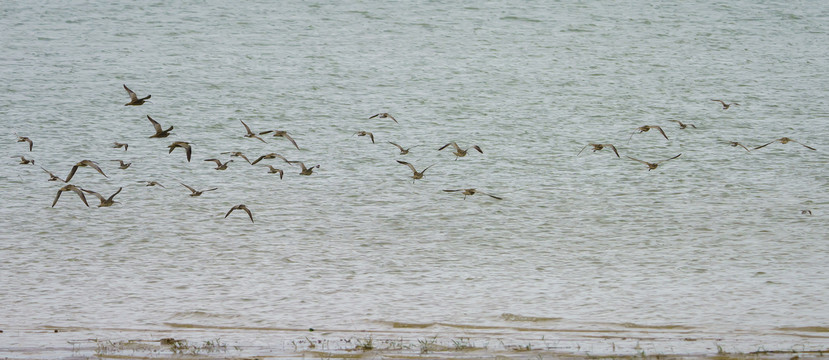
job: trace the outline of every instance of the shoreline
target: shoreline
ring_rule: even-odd
[[[37,328],[3,328],[0,334],[0,358],[16,359],[69,358],[146,358],[161,359],[182,357],[236,359],[293,358],[472,359],[530,359],[645,358],[698,359],[763,359],[820,358],[829,353],[829,335],[823,327],[804,327],[795,329],[813,329],[812,333],[789,334],[729,333],[704,333],[682,329],[631,328],[628,332],[614,329],[596,330],[514,328],[392,323],[398,325],[387,329],[305,329],[211,326],[188,324],[165,324],[167,328],[147,329],[63,327],[46,326]]]

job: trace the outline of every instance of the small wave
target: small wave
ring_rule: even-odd
[[[507,321],[532,322],[546,322],[561,321],[563,318],[555,317],[540,317],[526,316],[508,313],[504,313],[499,316],[504,320]]]

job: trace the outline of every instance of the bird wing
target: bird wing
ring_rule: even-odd
[[[263,142],[264,143],[268,143],[265,140],[258,136],[253,134],[251,134],[250,137],[255,138]]]
[[[33,142],[30,138],[26,137],[25,139],[26,143],[27,141],[29,145],[29,150],[32,151],[33,143]]]
[[[197,190],[183,183],[180,183],[180,184],[188,189],[193,193],[196,193],[197,191]]]
[[[738,142],[735,142],[734,144],[739,146],[743,148],[747,151],[750,151],[747,147],[742,144]]]
[[[104,198],[101,194],[90,190],[82,189],[82,191],[92,195],[98,198],[102,204],[105,200]]]
[[[251,162],[246,156],[240,153],[238,156],[243,158],[245,160],[250,164]]]
[[[106,200],[108,201],[112,201],[113,198],[121,192],[122,188],[123,187],[119,187],[119,189]]]
[[[81,161],[87,165],[87,166],[91,167],[96,170],[102,175],[108,178],[108,176],[104,174],[104,173],[100,167],[95,163],[91,161],[87,160]]]
[[[610,147],[614,152],[617,156],[618,157],[620,158],[619,154],[616,148],[613,144],[605,144],[602,146]]]
[[[483,153],[482,149],[477,145],[475,145],[471,147],[481,153]]]
[[[149,116],[148,114],[147,117],[150,122],[151,122],[157,134],[163,132],[163,130],[160,124]]]
[[[268,130],[266,131],[260,132],[259,135],[262,135],[270,133],[276,131],[274,130]]]
[[[445,190],[442,191],[446,192],[455,192],[462,191],[465,189],[449,189]]]
[[[816,152],[816,149],[812,147],[806,145],[797,141],[793,140],[790,140],[801,145],[811,150],[815,150]]]
[[[189,144],[182,144],[184,145],[179,145],[184,148],[186,152],[186,156],[188,163],[189,161],[190,163],[192,150]]]
[[[254,222],[251,211],[246,207],[245,207],[243,208],[242,208],[248,215],[250,219],[252,222],[253,224]]]
[[[431,164],[433,165],[430,165],[423,169],[423,170],[419,173],[424,174],[426,170],[427,170],[436,164]]]
[[[399,123],[392,115],[388,114],[386,115],[394,121],[394,122],[399,124]]]
[[[634,158],[626,155],[626,157],[630,159],[644,164],[649,165],[649,163],[645,161]]]
[[[483,194],[491,197],[495,199],[502,200],[503,200],[503,198],[487,193],[479,191],[476,191],[476,193]]]
[[[405,150],[403,148],[403,147],[398,144],[397,144],[393,142],[389,141],[387,142],[393,145],[399,149],[401,151]]]
[[[62,188],[60,189],[59,189],[51,207],[54,207],[58,201],[58,200],[61,195],[63,191],[63,188]]]
[[[206,159],[203,161],[214,161],[217,165],[218,166],[222,166],[222,164],[220,160],[218,159]]]
[[[138,100],[137,95],[124,84],[123,86],[124,88],[127,92],[130,97],[131,101],[136,101]]]
[[[447,144],[438,149],[438,151],[442,150],[450,145],[453,145],[456,149],[457,150],[461,150],[455,142],[451,142]]]
[[[254,134],[250,129],[249,127],[244,121],[240,120],[240,121],[244,126],[248,135],[254,135]]]
[[[67,176],[65,180],[65,182],[69,182],[76,172],[79,166],[77,164],[73,166],[70,172]]]
[[[753,149],[756,150],[762,148],[773,143],[778,141],[779,140],[774,140],[772,141],[767,143],[756,147]]]
[[[296,148],[298,150],[300,149],[297,144],[295,140],[289,135],[286,132],[285,134],[281,136],[289,140]]]
[[[71,190],[78,194],[81,199],[88,208],[89,206],[89,205],[84,194],[81,190],[81,189],[73,185]]]
[[[235,206],[231,208],[226,214],[225,218],[227,218],[234,210],[238,208],[238,206]]]
[[[374,142],[375,144],[373,133],[369,132],[366,134],[368,134],[373,144]]]
[[[681,153],[671,158],[660,161],[655,164],[660,164],[677,158],[681,156],[683,154]]]
[[[409,163],[404,161],[396,160],[398,163],[403,164],[407,166],[415,173],[417,173],[416,169],[415,168],[412,164]]]
[[[589,146],[591,146],[591,144],[587,144],[589,145],[585,145],[577,154],[577,156],[580,155],[581,152]]]
[[[662,129],[661,127],[657,126],[653,126],[650,128],[654,128],[656,129],[667,139],[668,139],[667,135],[665,133]]]
[[[379,113],[374,115],[373,115],[368,118],[371,119],[376,117],[382,114]]]

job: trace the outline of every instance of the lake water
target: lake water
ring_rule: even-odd
[[[460,342],[496,355],[519,356],[518,348],[574,354],[705,354],[829,348],[829,171],[829,73],[829,2],[707,1],[659,4],[568,1],[418,2],[375,1],[225,2],[208,0],[172,2],[4,2],[0,14],[0,118],[5,129],[0,166],[0,356],[49,358],[91,355],[110,351],[100,343],[173,337],[197,344],[215,338],[233,348],[221,356],[301,356],[306,351],[353,352],[371,338],[376,348],[418,353],[428,341],[457,349]],[[98,162],[108,178],[87,167],[80,168],[70,183],[108,196],[122,187],[115,206],[99,208],[91,195],[89,209],[70,191],[50,207],[61,182],[50,182],[42,167],[63,178],[74,164],[86,158]],[[299,167],[277,159],[260,162],[284,169],[284,178],[222,152],[243,151],[251,160],[271,152],[318,167],[311,176],[299,176]],[[280,137],[246,138],[242,120],[254,131],[287,130],[301,149]],[[733,140],[752,148],[786,136],[813,148],[777,142],[751,152],[728,144]],[[155,139],[147,114],[174,131],[169,138]],[[190,141],[194,157],[187,163],[183,149],[167,152],[172,141]],[[445,143],[481,147],[458,160]],[[123,84],[151,102],[130,107]],[[423,178],[412,182],[412,171],[394,160],[409,161],[419,170],[431,165]],[[218,189],[193,198],[181,184]],[[226,171],[216,171],[208,158],[234,159]],[[627,156],[652,162],[681,155],[653,170]],[[447,192],[470,187],[503,198]],[[587,143],[612,143],[619,149],[592,152]],[[640,125],[661,125],[668,140],[656,131],[634,133]],[[237,203],[251,208],[255,224],[241,210],[225,215]],[[35,159],[35,165],[18,165],[19,155]],[[403,156],[389,141],[413,148]],[[32,152],[14,133],[33,139]],[[712,98],[740,104],[726,110]],[[127,170],[118,169],[115,159],[133,162]],[[399,123],[370,115],[390,112]],[[355,135],[358,131],[372,131],[375,141]],[[165,188],[145,186],[141,181],[159,181]],[[113,142],[129,143],[128,151],[112,147]],[[683,130],[672,119],[696,125]]]

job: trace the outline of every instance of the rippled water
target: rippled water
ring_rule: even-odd
[[[711,353],[715,340],[733,350],[827,348],[829,322],[827,137],[829,130],[827,27],[829,4],[818,1],[791,3],[744,1],[648,5],[569,2],[408,3],[374,1],[269,3],[209,1],[105,4],[77,1],[61,3],[4,2],[0,18],[0,116],[6,129],[0,165],[0,274],[0,353],[26,357],[24,349],[57,345],[47,356],[62,356],[68,338],[149,338],[155,334],[208,338],[220,336],[252,352],[294,352],[293,347],[256,348],[252,346],[303,339],[308,328],[369,332],[381,337],[508,339],[519,345],[542,338],[569,344],[565,351],[639,352],[621,339],[649,339],[657,352]],[[71,191],[50,207],[60,183],[50,182],[39,165],[61,176],[83,158],[98,161],[108,178],[81,167],[71,183],[108,195],[123,187],[113,208],[86,208]],[[236,158],[226,171],[215,171],[208,158],[230,159],[226,151],[242,151],[252,159],[273,152],[320,167],[308,178],[283,161],[263,160],[286,171],[284,179]],[[282,138],[245,139],[241,119],[255,131],[287,129],[302,150]],[[752,152],[728,145],[729,140],[756,147],[786,135],[818,150],[778,142]],[[437,149],[451,141],[484,149],[461,158]],[[615,143],[622,158],[608,151],[576,153],[589,142]],[[146,114],[175,130],[169,138],[156,140]],[[143,106],[130,107],[122,83],[151,100]],[[181,149],[166,153],[172,140],[193,143],[193,160],[188,163]],[[410,161],[419,170],[432,164],[424,178],[412,183],[411,171],[394,160]],[[654,161],[680,156],[652,171],[624,156]],[[443,192],[472,186],[502,199]],[[179,183],[217,190],[193,199]],[[239,211],[224,217],[229,208],[242,202],[252,210],[255,224]],[[670,141],[653,131],[631,135],[641,125],[662,125]],[[31,153],[12,133],[31,137],[35,148]],[[416,147],[403,156],[388,141]],[[35,166],[17,164],[18,154],[37,160]],[[740,103],[726,111],[711,98]],[[399,122],[367,117],[389,111]],[[111,148],[114,141],[130,143],[129,151]],[[69,335],[43,335],[53,328],[69,330]],[[377,144],[354,133],[371,130]],[[697,125],[681,131],[672,119]],[[134,162],[120,171],[113,158]],[[151,179],[167,189],[140,184]]]

